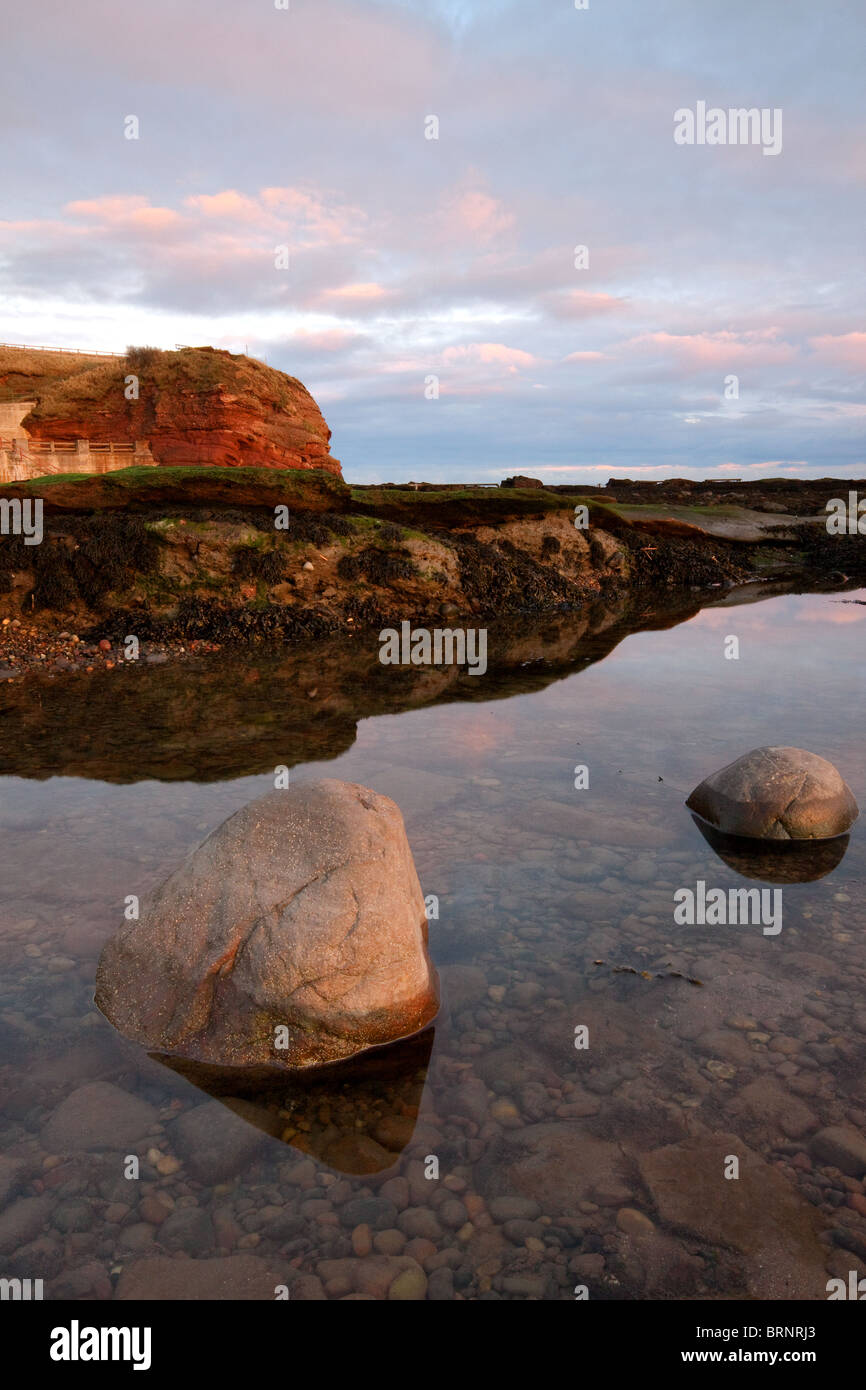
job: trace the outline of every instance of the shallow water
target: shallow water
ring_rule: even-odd
[[[682,803],[706,774],[759,744],[796,744],[834,761],[863,803],[866,757],[862,736],[866,607],[849,594],[784,595],[745,605],[708,607],[675,626],[628,633],[602,621],[582,637],[579,618],[510,632],[511,665],[481,676],[396,696],[402,673],[372,665],[360,681],[357,652],[310,654],[291,677],[271,659],[208,666],[205,687],[192,669],[146,673],[172,700],[136,693],[137,672],[43,691],[32,710],[4,691],[0,807],[4,840],[0,1004],[0,1197],[0,1274],[45,1279],[48,1297],[270,1297],[281,1283],[296,1297],[519,1298],[612,1298],[825,1297],[828,1277],[866,1270],[866,1197],[855,1149],[866,1144],[866,848],[858,825],[840,863],[819,880],[782,885],[782,927],[675,925],[677,888],[756,886],[712,851]],[[429,942],[443,981],[443,1010],[421,1051],[321,1087],[220,1103],[121,1039],[91,1006],[95,961],[129,894],[146,895],[230,812],[270,788],[280,762],[299,780],[324,775],[362,782],[395,798],[403,812],[424,892],[439,898]],[[126,1154],[141,1156],[139,1180],[123,1177]],[[739,637],[739,660],[725,659],[725,638]],[[576,766],[588,767],[589,788],[574,788]]]

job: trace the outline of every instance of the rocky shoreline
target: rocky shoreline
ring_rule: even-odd
[[[281,647],[412,622],[468,624],[515,616],[576,612],[600,598],[706,593],[761,579],[830,583],[839,589],[866,571],[866,556],[860,536],[831,536],[815,508],[826,490],[845,490],[846,482],[787,484],[783,502],[768,501],[766,482],[760,491],[700,494],[686,485],[671,493],[672,503],[646,504],[647,485],[611,484],[608,489],[350,487],[332,475],[267,469],[130,469],[98,477],[57,477],[0,489],[8,507],[42,500],[45,533],[37,546],[12,533],[0,538],[0,676],[9,681],[43,669],[56,678],[75,670],[114,669],[127,662],[123,647],[133,635],[146,665],[236,645],[267,644]]]
[[[7,682],[33,674],[53,679],[75,673],[90,675],[97,671],[109,672],[135,663],[128,659],[123,644],[113,644],[107,639],[89,641],[65,630],[55,633],[36,626],[28,626],[19,619],[5,618],[0,629],[0,682]],[[149,667],[221,650],[217,644],[194,640],[188,644],[147,642],[142,645],[136,660]]]

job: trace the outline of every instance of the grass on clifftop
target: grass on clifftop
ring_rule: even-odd
[[[139,374],[142,399],[161,397],[182,399],[186,395],[209,397],[227,390],[239,405],[254,409],[263,401],[286,412],[309,394],[301,381],[253,358],[211,347],[193,347],[175,350],[140,347],[128,349],[127,356],[71,359],[63,354],[33,353],[17,367],[19,379],[22,367],[37,374],[33,379],[37,402],[28,419],[40,423],[75,418],[80,412],[99,408],[103,402],[122,402],[126,373]],[[294,425],[316,431],[298,418]],[[3,379],[3,359],[0,353],[0,383]],[[58,365],[51,365],[54,357],[62,359]]]
[[[586,505],[591,524],[623,528],[628,524],[615,508],[576,493],[572,495],[552,493],[540,490],[501,488],[460,488],[432,491],[396,488],[350,487],[352,505],[363,513],[382,516],[406,524],[413,522],[421,529],[446,529],[462,525],[495,525],[509,520],[532,519],[572,511],[576,505]]]
[[[54,382],[90,372],[106,364],[115,370],[122,357],[112,357],[40,350],[33,348],[12,348],[0,347],[0,402],[37,398]]]
[[[418,537],[434,532],[570,514],[578,504],[587,506],[590,524],[613,530],[629,529],[629,523],[616,509],[590,498],[516,489],[470,488],[436,491],[351,487],[335,475],[319,470],[248,468],[133,466],[103,474],[77,473],[54,474],[0,486],[0,496],[42,496],[51,510],[77,512],[125,509],[144,511],[181,506],[271,508],[282,503],[298,513],[354,513],[354,525],[382,523],[403,527],[408,534]]]
[[[237,467],[185,466],[178,467],[138,465],[101,474],[87,473],[59,473],[2,485],[0,495],[21,489],[43,492],[47,489],[64,485],[97,485],[110,491],[124,491],[134,495],[160,491],[166,487],[175,486],[226,484],[240,486],[261,487],[263,491],[283,494],[294,491],[300,494],[310,491],[309,484],[341,495],[349,490],[340,478],[322,470]]]

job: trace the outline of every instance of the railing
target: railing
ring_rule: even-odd
[[[136,453],[136,444],[129,442],[103,442],[68,440],[52,440],[24,439],[20,438],[0,439],[0,449],[32,454],[69,453],[83,452],[79,449],[79,443],[86,446],[84,452],[97,453]]]
[[[71,441],[14,439],[0,439],[0,484],[22,481],[50,474],[60,475],[78,473],[99,475],[134,465],[157,467],[147,441],[123,442],[76,440]]]
[[[0,343],[0,348],[7,348],[40,351],[62,353],[72,355],[79,355],[118,358],[125,357],[125,353],[101,350],[79,349],[52,346],[16,343]]]

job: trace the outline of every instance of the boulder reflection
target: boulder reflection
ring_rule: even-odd
[[[268,1067],[242,1068],[207,1066],[177,1057],[154,1053],[149,1055],[219,1101],[251,1125],[346,1175],[373,1175],[391,1170],[413,1137],[436,1030],[431,1028],[387,1047],[373,1049],[349,1061],[302,1072]]]
[[[846,852],[851,836],[847,833],[831,839],[809,841],[764,841],[725,834],[692,813],[692,818],[703,837],[721,859],[743,877],[778,884],[802,883],[821,879],[838,867]]]

